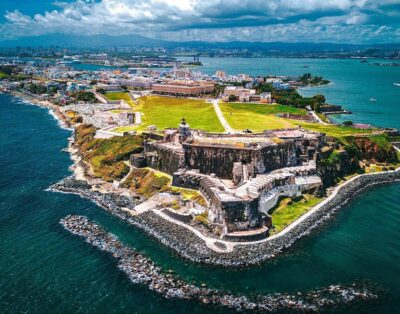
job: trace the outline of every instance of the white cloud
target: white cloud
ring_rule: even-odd
[[[400,0],[276,0],[272,1],[260,0],[105,0],[98,1],[85,0],[77,0],[73,3],[57,2],[58,10],[28,16],[16,11],[5,13],[6,22],[0,26],[0,39],[51,33],[94,34],[109,34],[114,35],[136,33],[158,38],[181,40],[206,40],[225,41],[229,40],[300,41],[308,40],[319,41],[339,40],[352,32],[352,42],[357,39],[357,33],[364,36],[357,41],[379,40],[384,41],[395,40],[400,27],[400,16],[395,6],[400,4]],[[386,15],[391,18],[391,25],[382,25],[382,21]]]

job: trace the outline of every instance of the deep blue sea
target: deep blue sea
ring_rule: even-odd
[[[199,265],[185,261],[140,231],[113,217],[89,201],[74,195],[46,192],[49,185],[68,175],[71,162],[68,154],[62,151],[71,132],[60,128],[57,121],[45,109],[24,103],[7,95],[0,95],[0,313],[175,313],[233,313],[233,311],[186,301],[167,300],[139,285],[131,284],[123,273],[116,268],[116,262],[109,256],[95,249],[63,230],[58,221],[68,214],[83,214],[96,221],[165,269],[171,269],[187,280],[248,294],[275,292],[303,291],[335,284],[350,284],[354,282],[365,282],[379,289],[379,300],[373,304],[345,306],[335,310],[339,313],[397,313],[400,305],[400,201],[400,184],[385,185],[359,195],[338,214],[336,218],[311,236],[300,241],[285,255],[259,266],[237,270]],[[304,63],[309,64],[308,72],[321,74],[332,81],[333,85],[317,89],[327,95],[330,102],[338,102],[356,113],[351,118],[379,125],[400,127],[399,109],[400,89],[392,84],[400,79],[400,69],[362,64],[353,60],[255,59],[203,59],[204,71],[224,70],[230,73],[271,74],[298,74],[304,72]],[[370,96],[378,99],[376,103],[369,103]]]

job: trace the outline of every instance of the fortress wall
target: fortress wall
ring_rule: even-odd
[[[154,154],[150,154],[147,162],[148,166],[163,172],[165,172],[171,175],[184,166],[184,154],[177,150],[172,149],[155,143],[146,143],[145,148],[146,152],[152,153],[156,153],[156,157],[154,157]]]
[[[267,217],[260,214],[258,207],[258,199],[256,199],[251,201],[221,202],[221,208],[223,213],[223,217],[224,223],[226,227],[226,232],[230,232],[246,230],[259,228],[264,224],[263,218],[267,219]]]
[[[297,159],[295,146],[292,140],[275,145],[267,146],[260,148],[239,148],[235,147],[205,146],[187,144],[183,144],[185,152],[185,163],[188,168],[193,169],[199,169],[201,173],[206,174],[215,173],[218,177],[226,179],[232,179],[233,162],[239,162],[252,163],[256,166],[258,173],[262,173],[284,167],[297,165]]]

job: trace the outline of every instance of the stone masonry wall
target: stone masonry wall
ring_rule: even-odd
[[[221,178],[232,179],[233,164],[236,162],[252,163],[256,166],[258,173],[262,173],[282,167],[293,166],[297,164],[296,150],[293,142],[289,141],[274,145],[268,146],[261,148],[238,148],[234,147],[206,146],[201,146],[184,144],[185,156],[185,162],[186,166],[192,169],[199,169],[201,173],[208,174],[214,173]]]
[[[147,143],[145,148],[147,152],[152,152],[157,154],[157,158],[152,158],[152,164],[147,165],[158,170],[172,175],[176,171],[184,166],[184,154],[176,150],[171,149],[156,143],[150,143],[152,144]]]

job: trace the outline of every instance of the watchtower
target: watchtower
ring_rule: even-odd
[[[190,128],[189,124],[187,124],[185,119],[183,117],[181,122],[178,127],[179,133],[179,140],[181,143],[183,142],[191,135]]]

